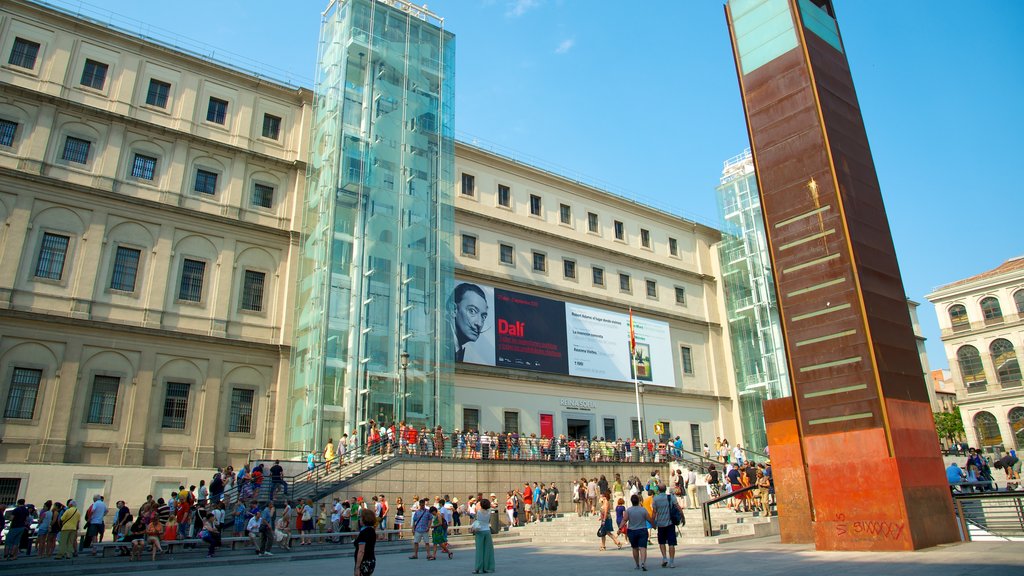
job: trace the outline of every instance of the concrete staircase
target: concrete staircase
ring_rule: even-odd
[[[709,546],[721,543],[764,537],[779,534],[778,520],[776,516],[767,517],[759,516],[752,513],[737,513],[725,508],[711,508],[713,536],[704,537],[701,511],[697,509],[685,510],[686,525],[680,529],[678,539],[679,546]],[[511,529],[512,533],[520,534],[538,542],[553,543],[584,543],[597,546],[600,540],[596,535],[598,524],[597,516],[582,517],[569,513],[542,521]],[[628,548],[628,543],[623,540],[623,546]],[[609,539],[606,545],[613,546]],[[656,545],[652,532],[652,543]]]

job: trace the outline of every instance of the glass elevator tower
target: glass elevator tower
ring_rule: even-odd
[[[451,240],[453,234],[454,112],[454,35],[444,30],[444,19],[403,0],[332,0],[323,14],[297,274],[296,308],[285,436],[287,448],[306,450],[356,430],[362,439],[369,422],[411,421],[419,425],[451,427],[452,419],[452,366],[443,351],[450,349],[444,315],[444,295],[450,293],[453,276]]]

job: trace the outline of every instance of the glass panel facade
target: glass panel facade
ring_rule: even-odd
[[[332,4],[323,16],[300,252],[291,378],[285,427],[287,448],[307,450],[355,429],[362,438],[371,419],[405,420],[417,425],[452,427],[453,412],[451,332],[442,310],[453,285],[454,97],[454,36],[443,29],[443,21],[423,9],[401,2],[387,4],[370,0],[348,0]],[[402,378],[401,353],[409,353],[409,367]]]
[[[724,221],[723,237],[719,253],[726,300],[727,316],[743,433],[743,447],[762,452],[767,444],[762,401],[787,396],[791,394],[773,279],[751,152],[746,153],[726,161],[717,194],[719,211]]]

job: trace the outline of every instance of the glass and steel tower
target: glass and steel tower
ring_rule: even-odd
[[[767,442],[762,401],[791,395],[770,260],[751,153],[749,149],[742,154],[724,162],[720,185],[716,188],[719,210],[724,223],[720,257],[725,293],[731,347],[739,401],[744,448],[763,452]]]
[[[369,421],[384,422],[407,420],[423,426],[452,424],[452,367],[444,350],[451,350],[444,315],[444,295],[449,293],[454,274],[451,241],[453,232],[454,114],[454,36],[444,29],[444,19],[403,0],[332,0],[323,14],[297,278],[296,309],[285,437],[288,448],[305,450],[357,429],[362,438]]]

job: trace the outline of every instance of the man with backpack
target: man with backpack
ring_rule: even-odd
[[[681,513],[676,499],[674,495],[666,491],[666,485],[663,483],[658,486],[659,493],[653,498],[652,503],[659,547],[662,554],[662,567],[674,568],[675,548],[677,544],[676,531],[677,519]]]

